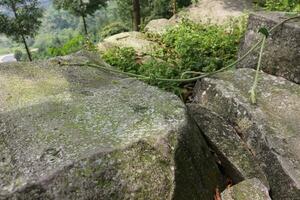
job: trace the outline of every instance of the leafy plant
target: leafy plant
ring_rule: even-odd
[[[298,0],[266,0],[265,5],[264,5],[267,10],[274,11],[293,11],[300,12],[300,1]]]
[[[196,24],[188,20],[183,20],[179,26],[171,29],[161,37],[162,48],[156,50],[155,55],[169,62],[177,63],[178,66],[186,70],[208,72],[220,69],[235,59],[238,48],[238,44],[245,29],[245,22],[237,23],[231,23],[225,26],[210,25]]]
[[[230,22],[227,26],[205,25],[196,24],[185,19],[179,26],[172,29],[162,36],[156,35],[147,35],[147,39],[154,41],[160,46],[148,54],[152,57],[145,62],[140,62],[140,58],[136,54],[133,48],[114,48],[109,50],[102,56],[105,61],[111,65],[116,67],[124,72],[128,72],[147,77],[144,81],[169,91],[172,91],[179,95],[181,94],[185,84],[179,81],[163,81],[160,79],[181,79],[184,72],[186,78],[192,78],[194,75],[185,71],[210,72],[217,70],[224,67],[236,59],[237,55],[238,43],[245,29],[245,24],[242,20],[241,23]]]
[[[48,54],[49,52],[50,56],[61,56],[65,55],[78,51],[83,47],[85,42],[85,38],[81,35],[79,35],[71,39],[62,46],[60,47],[53,47],[48,49]]]
[[[128,72],[134,73],[138,73],[140,65],[136,62],[138,58],[137,57],[134,49],[132,48],[120,48],[116,47],[109,50],[103,55],[102,56],[102,57],[105,61],[111,65],[116,67],[123,71]]]

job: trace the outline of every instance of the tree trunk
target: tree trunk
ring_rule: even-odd
[[[32,56],[29,49],[25,38],[23,34],[22,36],[22,40],[24,44],[28,57],[29,61],[31,62],[32,60]]]
[[[173,6],[173,15],[176,15],[177,11],[177,4],[176,0],[173,0],[173,4],[172,2]]]
[[[30,62],[32,61],[32,57],[29,49],[27,44],[25,36],[24,37],[23,32],[21,35],[22,41],[25,47],[28,57],[28,58]],[[16,19],[18,19],[18,16],[16,8],[16,4],[12,1],[11,2],[11,7],[15,16]]]
[[[140,6],[140,1],[138,0],[133,0],[133,13],[134,25],[134,29],[135,31],[139,31],[141,22]]]
[[[82,18],[84,26],[84,30],[86,37],[88,34],[87,25],[86,20],[84,15],[82,13]]]

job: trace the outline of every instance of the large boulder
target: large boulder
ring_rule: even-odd
[[[227,121],[225,120],[216,113],[206,108],[200,104],[192,103],[188,105],[189,111],[195,120],[200,129],[204,132],[207,139],[211,147],[217,155],[219,159],[220,164],[224,170],[225,174],[232,180],[234,184],[238,183],[246,179],[257,178],[263,182],[267,186],[269,186],[266,176],[259,165],[254,155],[252,155],[251,151],[240,137],[239,132],[235,127],[227,123]]]
[[[222,200],[271,200],[268,190],[259,180],[254,178],[255,179],[249,179],[242,182],[227,189],[221,194]]]
[[[167,30],[177,24],[169,20],[164,18],[160,19],[151,20],[147,25],[146,24],[145,31],[149,33],[162,35],[162,34],[166,33]]]
[[[283,78],[277,77],[264,73],[260,73],[257,91],[257,97],[258,101],[256,106],[250,103],[248,92],[252,86],[253,79],[255,75],[255,70],[245,68],[224,72],[216,75],[212,78],[205,78],[197,83],[195,90],[195,95],[193,103],[209,110],[228,124],[229,126],[234,127],[235,131],[231,131],[232,134],[238,133],[239,137],[245,142],[242,143],[246,146],[262,168],[266,175],[271,188],[272,198],[275,200],[290,199],[296,199],[300,197],[300,105],[300,86],[294,83],[288,81]],[[216,130],[216,137],[221,134],[230,134],[222,124],[213,122]],[[213,143],[221,151],[225,144]],[[234,146],[231,151],[240,151],[241,148],[234,149]],[[205,135],[211,139],[210,133]],[[224,138],[233,136],[221,136]]]
[[[300,18],[292,20],[284,24],[275,30],[270,36],[267,40],[266,46],[263,53],[262,64],[262,69],[264,72],[278,76],[281,76],[289,80],[299,84],[300,82]],[[285,13],[279,12],[259,12],[250,14],[247,31],[243,40],[240,47],[240,57],[244,54],[258,41],[263,37],[258,31],[261,27],[265,27],[269,29],[279,23],[292,16]],[[258,49],[252,53],[237,66],[242,67],[255,68],[257,64],[259,52],[259,49]]]
[[[223,24],[229,20],[229,19],[236,18],[243,16],[245,12],[249,11],[253,9],[253,4],[252,0],[199,0],[197,3],[192,5],[181,12],[177,15],[172,17],[170,21],[178,21],[179,19],[186,18],[191,20],[197,23],[208,23],[208,22],[216,24]]]
[[[83,63],[87,61],[104,65],[96,56],[92,56],[85,53],[79,53],[74,55],[35,63],[0,64],[0,199],[126,199],[211,199],[216,187],[220,186],[220,173],[204,139],[197,127],[188,116],[184,105],[176,96],[145,84],[139,81],[126,79],[93,67],[81,66],[75,63]]]
[[[142,55],[146,54],[153,50],[157,45],[156,43],[151,41],[147,40],[145,35],[143,33],[137,32],[123,32],[125,33],[120,33],[109,37],[104,39],[103,42],[99,43],[98,45],[98,49],[100,52],[104,52],[112,48],[117,47],[123,48],[126,47],[130,47],[134,49],[137,53],[137,54]]]

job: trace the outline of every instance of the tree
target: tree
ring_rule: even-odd
[[[88,34],[88,29],[86,21],[86,17],[89,15],[93,15],[96,11],[102,7],[106,6],[107,0],[54,0],[54,4],[57,9],[62,9],[68,11],[72,14],[76,16],[81,17],[83,22],[84,27],[84,31],[87,36]]]
[[[0,33],[4,34],[9,37],[18,42],[22,42],[24,44],[28,57],[29,61],[32,61],[32,57],[26,40],[29,38],[33,38],[36,34],[41,24],[41,19],[43,15],[43,10],[39,6],[38,0],[0,0],[0,6],[6,8],[5,11],[0,11]]]
[[[140,26],[141,22],[140,4],[140,1],[138,0],[132,0],[133,2],[132,1],[133,7],[133,13],[134,29],[135,31],[139,31]]]
[[[140,21],[145,24],[149,22],[149,21],[153,19],[164,18],[170,18],[173,14],[174,11],[180,8],[190,5],[192,2],[192,0],[139,0],[140,8]],[[135,0],[115,0],[115,1],[117,5],[116,12],[121,20],[128,26],[132,25],[135,29],[135,13],[134,6]]]

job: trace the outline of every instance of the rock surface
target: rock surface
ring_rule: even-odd
[[[268,190],[259,180],[254,178],[255,179],[249,179],[242,182],[234,186],[227,189],[221,194],[222,200],[271,200]]]
[[[264,72],[278,76],[281,76],[289,80],[299,84],[300,82],[300,18],[293,20],[286,23],[272,33],[268,39],[266,45],[263,55],[262,64],[262,69]],[[254,44],[262,38],[261,34],[257,31],[262,27],[266,27],[269,29],[289,17],[292,17],[284,13],[278,12],[260,12],[256,13],[252,13],[249,18],[248,27],[243,41],[240,48],[240,56],[246,53],[252,46]],[[256,67],[259,53],[259,50],[257,50],[240,63],[238,67],[245,67],[254,68]]]
[[[193,104],[198,104],[216,114],[233,127],[238,132],[240,137],[245,143],[264,171],[266,175],[270,185],[273,200],[292,199],[297,199],[300,195],[300,119],[300,86],[296,84],[279,77],[275,77],[264,73],[260,73],[257,96],[258,100],[257,106],[250,104],[249,96],[248,92],[252,85],[255,71],[251,69],[237,69],[239,70],[223,72],[217,75],[213,78],[206,78],[197,83],[195,90],[195,98]],[[220,124],[218,129],[222,129],[222,124]]]
[[[220,174],[204,139],[196,125],[187,116],[185,107],[176,96],[134,80],[130,80],[107,73],[95,68],[72,65],[61,66],[56,63],[93,61],[98,63],[102,63],[97,57],[83,53],[45,62],[27,63],[1,64],[0,71],[0,199],[99,199],[211,199],[215,189],[220,183]]]
[[[180,12],[178,16],[173,16],[170,21],[177,21],[183,17],[191,20],[197,23],[205,23],[210,22],[216,24],[224,24],[228,19],[242,16],[245,12],[253,9],[253,4],[251,0],[199,0],[199,2],[191,6],[184,10],[185,11]]]
[[[266,186],[269,186],[267,179],[264,173],[258,163],[256,159],[248,148],[244,141],[240,138],[239,133],[234,127],[228,124],[226,120],[219,116],[215,113],[206,108],[201,105],[196,103],[188,104],[189,112],[193,117],[199,127],[205,135],[210,145],[213,149],[217,155],[220,161],[220,165],[224,168],[226,175],[230,177],[234,184],[238,183],[246,179],[250,179],[255,177],[262,181]]]
[[[146,25],[145,30],[146,32],[150,33],[159,34],[161,35],[165,33],[166,32],[168,28],[172,27],[177,23],[171,23],[173,22],[167,19],[163,18],[162,19],[158,19],[152,20]]]
[[[153,42],[146,40],[144,34],[139,32],[123,32],[125,33],[120,33],[109,37],[105,39],[104,40],[104,41],[98,44],[98,47],[99,51],[104,52],[111,48],[116,47],[130,47],[134,48],[136,52],[140,55],[142,55],[146,53],[149,53],[157,44]]]

